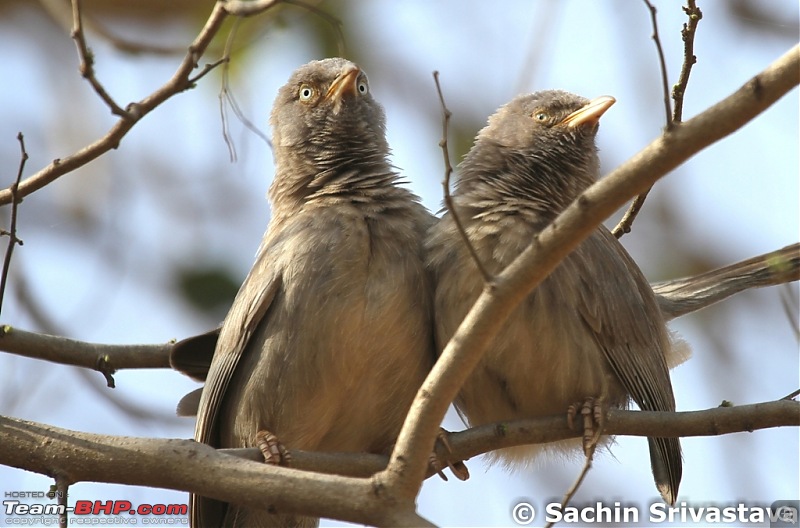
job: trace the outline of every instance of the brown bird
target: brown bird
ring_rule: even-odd
[[[643,410],[675,411],[675,403],[667,365],[672,346],[657,300],[644,276],[616,238],[602,226],[574,250],[513,312],[462,389],[455,405],[472,426],[515,419],[550,416],[590,401],[618,408],[626,408],[631,398]],[[597,178],[600,169],[595,140],[599,117],[615,102],[610,96],[589,100],[561,91],[545,91],[515,98],[489,118],[488,125],[479,132],[474,145],[458,168],[458,178],[453,195],[456,210],[475,251],[489,273],[499,273],[530,244],[531,240]],[[437,348],[441,352],[481,292],[485,283],[448,213],[429,231],[427,264],[435,274],[435,297],[434,306]],[[657,487],[666,502],[673,504],[677,495],[683,467],[678,438],[649,438],[652,470]],[[530,446],[498,452],[507,463],[528,459],[542,449]],[[555,447],[579,447],[574,440]]]
[[[366,74],[352,62],[337,58],[312,62],[296,70],[278,93],[271,116],[276,173],[269,192],[273,213],[253,267],[241,287],[222,326],[199,403],[195,439],[219,448],[256,447],[257,432],[270,431],[288,448],[319,451],[389,453],[416,392],[434,360],[431,287],[423,261],[423,238],[433,219],[412,193],[398,185],[399,177],[389,162],[383,109],[372,97]],[[277,515],[193,496],[191,516],[192,526],[311,526],[319,520],[295,515]],[[211,332],[200,341],[211,344],[216,336]]]

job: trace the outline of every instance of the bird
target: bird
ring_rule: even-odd
[[[544,417],[586,408],[599,419],[598,408],[627,408],[631,399],[644,411],[674,411],[676,406],[667,364],[674,361],[680,347],[672,342],[656,297],[640,269],[618,240],[602,225],[582,243],[513,311],[459,392],[454,405],[470,427],[516,419]],[[498,274],[530,244],[532,240],[598,178],[600,162],[595,141],[600,118],[616,101],[607,95],[591,100],[560,90],[546,90],[515,97],[491,116],[458,168],[452,196],[453,208],[479,261],[489,275]],[[434,306],[437,353],[441,353],[486,284],[461,235],[452,214],[448,212],[430,229],[426,241],[426,261],[435,281]],[[667,504],[675,503],[682,474],[682,456],[678,438],[649,438],[651,466],[657,488]],[[546,450],[573,454],[582,444],[574,439],[554,446],[524,446],[496,451],[492,459],[513,468],[526,465]]]
[[[367,75],[357,64],[341,58],[329,58],[301,65],[278,91],[270,117],[275,173],[268,193],[272,214],[252,267],[239,290],[220,329],[202,337],[200,349],[216,342],[213,354],[205,354],[199,363],[211,362],[194,374],[205,381],[197,409],[195,439],[217,448],[254,447],[266,431],[287,448],[316,451],[389,453],[414,397],[434,361],[432,286],[424,261],[424,235],[435,220],[390,164],[384,111],[372,95]],[[285,513],[271,513],[193,495],[190,514],[192,526],[315,526],[319,519]],[[191,415],[193,393],[185,406]]]

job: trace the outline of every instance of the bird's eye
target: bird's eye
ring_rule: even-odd
[[[360,94],[365,95],[368,93],[369,89],[366,80],[363,79],[358,82],[358,86],[357,87]]]
[[[542,123],[547,121],[548,119],[548,115],[544,112],[539,111],[541,112],[535,112],[533,116],[535,120]]]
[[[314,89],[307,85],[301,85],[299,92],[299,97],[300,101],[306,102],[310,101],[314,94]]]

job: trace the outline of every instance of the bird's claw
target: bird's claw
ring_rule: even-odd
[[[281,465],[285,466],[291,463],[292,458],[290,453],[274,434],[265,430],[261,430],[256,433],[256,443],[264,457],[265,463],[275,465]]]
[[[575,418],[579,412],[582,418],[583,432],[582,440],[584,452],[586,456],[590,456],[596,446],[598,437],[603,425],[605,416],[602,400],[592,397],[588,397],[582,402],[569,405],[567,416],[568,424],[571,429],[576,429],[575,424]]]
[[[452,461],[447,457],[441,457],[434,451],[429,458],[429,463],[431,467],[444,481],[449,481],[443,470],[445,467],[449,467],[454,476],[463,482],[469,478],[469,471],[463,461]],[[441,427],[437,437],[437,442],[441,443],[447,453],[453,453],[447,435],[450,433]]]

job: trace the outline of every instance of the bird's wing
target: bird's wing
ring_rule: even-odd
[[[253,267],[244,281],[220,330],[215,349],[200,400],[195,431],[195,440],[215,446],[219,427],[218,416],[226,393],[235,370],[245,352],[248,342],[265,316],[277,292],[281,286],[281,275],[274,257],[275,253],[265,244],[260,250]],[[190,526],[220,525],[225,514],[225,504],[198,496],[190,495]]]
[[[586,324],[593,330],[593,336],[619,381],[641,409],[656,411],[675,411],[675,402],[666,359],[670,343],[657,303],[648,283],[636,264],[613,235],[602,227],[575,250],[583,253],[581,261],[592,269],[580,276],[585,280],[589,277],[602,277],[604,284],[582,284],[579,311]],[[680,446],[677,438],[648,438],[653,474],[663,498],[670,504],[674,503],[682,473]],[[600,296],[604,290],[611,293]]]
[[[580,288],[579,312],[617,377],[639,407],[644,410],[665,411],[675,410],[674,399],[666,360],[669,344],[669,338],[662,320],[654,320],[654,314],[661,314],[648,283],[635,263],[615,237],[602,227],[575,250],[586,269],[580,279],[587,282]],[[603,284],[593,284],[588,281],[601,277]]]
[[[219,410],[235,370],[242,357],[250,339],[267,312],[281,284],[281,275],[268,248],[263,248],[259,253],[252,269],[244,281],[222,326],[201,399],[195,433],[195,439],[200,442],[214,444],[214,437]]]

